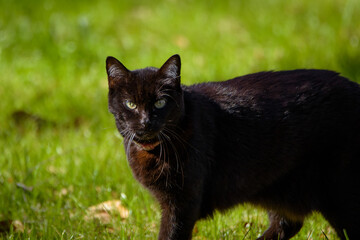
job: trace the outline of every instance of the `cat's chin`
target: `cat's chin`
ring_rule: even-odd
[[[134,143],[141,148],[146,151],[150,151],[155,149],[156,147],[160,145],[160,141],[159,140],[149,141],[135,141],[134,139]]]

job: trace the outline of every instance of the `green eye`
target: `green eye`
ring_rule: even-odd
[[[162,99],[157,100],[154,105],[155,105],[155,107],[159,109],[163,108],[166,104],[166,99],[162,98]]]
[[[125,103],[126,107],[132,110],[136,108],[137,107],[136,104],[128,100],[126,100]]]

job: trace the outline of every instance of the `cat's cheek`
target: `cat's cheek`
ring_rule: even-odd
[[[119,132],[121,133],[125,131],[127,128],[125,123],[124,125],[124,122],[120,120],[116,120],[116,126]]]
[[[181,112],[182,111],[178,109],[174,109],[170,112],[169,113],[167,117],[167,121],[165,122],[172,124],[170,123],[175,124],[176,124],[180,118]]]

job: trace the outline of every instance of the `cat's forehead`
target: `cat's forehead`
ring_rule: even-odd
[[[153,90],[157,88],[160,83],[161,79],[161,77],[158,73],[158,69],[154,68],[146,68],[144,69],[136,70],[131,72],[131,75],[129,83],[132,87],[135,87],[140,90],[141,89],[145,91],[148,90]]]
[[[158,73],[158,69],[151,67],[149,68],[141,69],[132,71],[126,84],[122,86],[122,90],[127,96],[132,98],[137,101],[141,101],[142,100],[146,101],[150,98],[155,98],[153,97],[157,95],[162,84],[161,81],[162,77]]]
[[[151,83],[157,80],[158,76],[158,69],[154,67],[147,67],[147,68],[135,70],[131,71],[131,75],[130,73],[131,78],[131,82],[136,83]]]

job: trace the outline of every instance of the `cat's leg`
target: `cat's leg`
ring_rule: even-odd
[[[285,240],[289,239],[299,232],[303,224],[303,221],[293,221],[286,218],[272,211],[269,211],[268,215],[269,215],[270,224],[269,228],[265,231],[263,235],[259,238],[256,240]]]
[[[199,208],[191,205],[182,203],[181,205],[172,203],[172,204],[167,203],[162,205],[162,215],[159,235],[158,240],[190,240],[192,236],[192,231],[194,227],[196,220],[199,218],[197,213]]]

